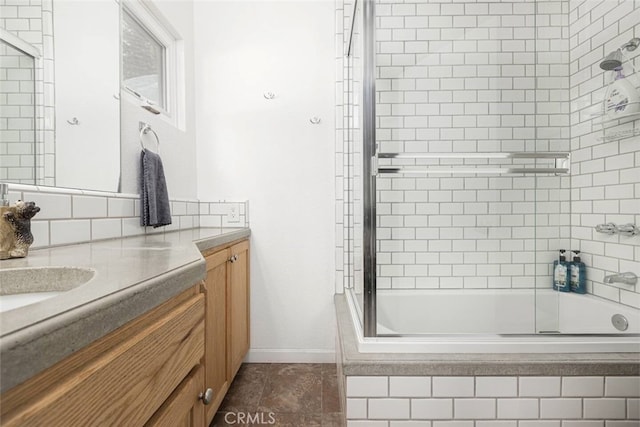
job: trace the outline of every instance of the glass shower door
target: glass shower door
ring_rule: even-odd
[[[355,304],[361,327],[363,323],[363,298],[364,290],[363,283],[364,279],[363,272],[363,182],[362,159],[363,138],[362,129],[362,98],[363,72],[362,61],[363,41],[361,36],[362,22],[361,2],[356,0],[344,4],[344,18],[345,34],[349,35],[349,39],[345,41],[345,57],[343,99],[344,116],[343,131],[343,195],[343,235],[344,246],[343,250],[344,264],[344,283],[346,291],[350,293]]]
[[[551,292],[550,270],[556,250],[568,245],[568,114],[560,100],[568,99],[566,79],[558,77],[566,65],[562,33],[558,44],[552,43],[561,11],[549,6],[538,11],[536,2],[450,4],[431,1],[408,3],[381,0],[375,2],[375,157],[372,161],[376,227],[375,277],[377,333],[399,334],[526,334],[554,331],[557,326],[557,294]]]

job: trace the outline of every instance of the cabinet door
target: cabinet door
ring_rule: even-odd
[[[228,378],[231,379],[235,376],[249,348],[249,244],[247,240],[234,245],[230,249],[229,277],[228,298],[228,320],[229,324],[228,333]]]
[[[202,427],[206,425],[204,421],[204,405],[200,397],[200,393],[204,390],[203,386],[204,380],[204,368],[199,364],[184,380],[145,425],[145,427]]]
[[[207,273],[205,281],[206,308],[205,333],[205,388],[210,388],[215,392],[212,404],[206,407],[206,416],[207,424],[211,422],[219,405],[229,387],[229,380],[227,376],[227,323],[226,312],[227,290],[227,266],[229,258],[229,250],[225,249],[206,257]]]
[[[152,312],[133,322],[134,327],[126,325],[103,339],[110,343],[118,342],[99,353],[95,349],[101,347],[100,342],[81,351],[79,355],[70,357],[75,363],[64,362],[44,372],[22,388],[17,388],[8,398],[3,394],[2,404],[8,406],[10,413],[3,408],[2,426],[86,426],[121,425],[131,426],[142,425],[154,414],[201,360],[204,354],[205,339],[204,330],[204,298],[197,294],[159,317]],[[129,337],[123,340],[118,338],[124,335]],[[13,402],[25,402],[14,406]],[[145,321],[150,316],[151,321]]]

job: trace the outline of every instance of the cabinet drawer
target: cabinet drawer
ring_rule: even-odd
[[[135,426],[142,425],[149,419],[204,355],[204,296],[194,295],[124,340],[62,378],[61,382],[44,390],[30,390],[31,399],[27,403],[15,408],[2,418],[2,426],[51,426],[112,425]]]
[[[176,389],[173,393],[154,415],[145,425],[145,427],[191,427],[196,426],[201,427],[205,425],[204,418],[204,406],[199,394],[203,392],[204,374],[204,368],[200,365],[191,372]]]

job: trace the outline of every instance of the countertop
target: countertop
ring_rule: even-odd
[[[0,269],[25,267],[66,266],[90,268],[96,273],[88,283],[46,300],[0,313],[0,392],[7,390],[59,361],[204,279],[207,270],[201,252],[249,236],[250,228],[198,228],[187,230],[33,250],[27,258],[0,261]]]

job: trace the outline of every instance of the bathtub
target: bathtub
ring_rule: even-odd
[[[378,338],[363,338],[355,304],[349,292],[347,298],[358,337],[358,349],[362,352],[417,353],[530,353],[639,352],[640,346],[640,310],[590,295],[556,292],[552,290],[496,290],[378,290],[377,298]],[[615,328],[611,321],[614,315],[625,316],[629,327],[623,332]]]

